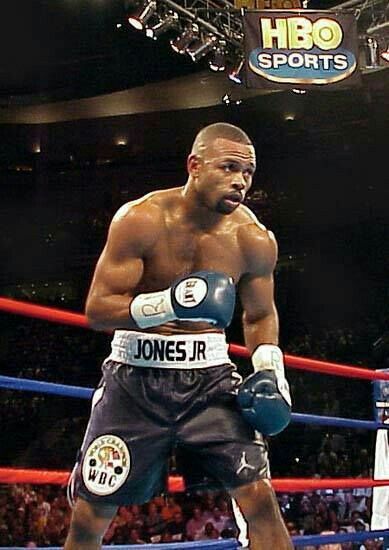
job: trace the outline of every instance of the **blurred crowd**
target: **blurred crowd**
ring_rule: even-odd
[[[227,493],[205,491],[185,494],[181,493],[157,497],[145,505],[122,506],[108,528],[103,541],[105,545],[128,544],[164,543],[232,538],[239,536],[239,528],[233,514],[230,500]],[[71,511],[67,501],[64,488],[46,485],[15,485],[2,488],[0,496],[0,546],[45,547],[63,545],[69,526]],[[305,535],[339,533],[352,533],[369,530],[371,489],[355,489],[351,491],[342,490],[278,495],[280,507],[288,530],[291,535]],[[362,543],[348,543],[304,547],[310,550],[382,550],[382,542],[369,540]]]

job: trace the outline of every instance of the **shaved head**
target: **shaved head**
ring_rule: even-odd
[[[213,143],[216,139],[220,138],[243,144],[253,146],[252,142],[246,133],[238,127],[227,123],[214,123],[200,130],[195,139],[192,148],[192,154],[199,155],[203,152],[204,149]]]

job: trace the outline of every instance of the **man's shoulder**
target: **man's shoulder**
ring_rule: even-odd
[[[243,228],[249,229],[249,227],[256,228],[260,231],[267,231],[267,228],[260,222],[255,214],[249,207],[245,205],[241,205],[239,208],[240,224]]]
[[[179,188],[168,188],[170,189],[158,190],[148,193],[137,199],[128,202],[124,204],[118,209],[113,218],[114,221],[118,221],[130,217],[132,218],[141,217],[143,220],[145,216],[150,219],[156,221],[163,212],[166,207],[179,195]]]
[[[278,252],[277,242],[274,233],[259,221],[255,214],[247,207],[242,205],[241,220],[238,232],[238,238],[241,249],[248,263],[250,270],[257,271],[270,271],[274,268]]]
[[[244,205],[239,208],[239,219],[237,220],[238,226],[239,237],[243,239],[247,239],[249,240],[254,239],[258,241],[258,239],[265,243],[269,239],[275,239],[274,233],[269,229],[262,223],[260,222],[255,214],[251,209]]]

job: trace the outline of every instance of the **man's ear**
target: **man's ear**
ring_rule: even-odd
[[[193,177],[198,177],[201,164],[201,159],[198,155],[194,154],[190,154],[187,159],[187,168],[188,174],[192,176]]]

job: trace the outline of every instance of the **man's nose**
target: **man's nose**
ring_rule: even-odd
[[[242,175],[238,177],[236,177],[233,182],[232,185],[234,189],[240,191],[244,189],[245,187],[245,182]]]

